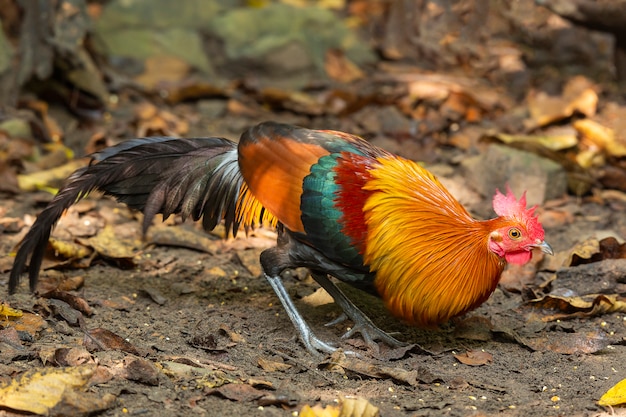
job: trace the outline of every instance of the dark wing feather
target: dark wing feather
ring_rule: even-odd
[[[177,139],[169,138],[145,138],[131,140],[93,155],[92,164],[74,172],[51,202],[41,213],[34,224],[20,244],[9,279],[9,292],[14,293],[30,254],[29,275],[30,288],[34,291],[51,230],[66,209],[94,190],[100,190],[133,208],[144,211],[144,232],[150,224],[155,214],[161,213],[166,217],[175,213],[198,220],[202,216],[204,228],[211,229],[224,218],[234,233],[239,226],[236,220],[237,202],[243,180],[237,166],[236,144],[226,139],[216,138]]]

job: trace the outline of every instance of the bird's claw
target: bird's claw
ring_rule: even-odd
[[[347,313],[341,313],[340,315],[331,321],[325,324],[326,327],[331,327],[344,322],[345,321],[349,318],[346,314]]]
[[[374,352],[379,353],[380,349],[379,345],[376,341],[382,342],[391,347],[395,348],[404,346],[407,344],[398,340],[389,334],[383,331],[372,323],[364,322],[355,322],[354,326],[347,331],[342,337],[342,339],[347,339],[352,337],[356,333],[360,334],[365,342]]]

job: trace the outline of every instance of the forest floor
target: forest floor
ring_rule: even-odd
[[[0,289],[0,416],[46,415],[265,416],[374,416],[444,416],[595,417],[626,414],[624,408],[599,405],[600,397],[626,377],[626,111],[623,89],[615,79],[609,36],[575,27],[534,2],[415,1],[391,2],[351,1],[339,12],[272,4],[273,10],[227,2],[181,2],[176,16],[150,2],[109,1],[68,13],[56,8],[56,29],[84,29],[77,13],[88,13],[98,36],[118,43],[123,53],[138,51],[127,42],[160,39],[167,18],[203,41],[191,42],[187,36],[172,36],[171,50],[131,58],[108,57],[69,37],[34,45],[60,50],[30,54],[40,60],[73,51],[80,59],[95,54],[91,65],[79,65],[100,93],[96,107],[87,85],[69,88],[62,67],[41,84],[22,87],[18,108],[2,115],[0,130],[0,288],[6,288],[17,245],[66,176],[87,161],[78,157],[135,136],[222,136],[236,140],[246,128],[266,120],[351,132],[405,157],[424,162],[475,217],[491,217],[490,196],[507,182],[518,193],[527,188],[556,256],[537,255],[525,268],[508,267],[496,292],[476,310],[437,329],[414,329],[390,317],[378,299],[343,288],[377,325],[407,343],[407,347],[370,349],[359,336],[341,341],[351,322],[325,326],[341,313],[304,270],[284,275],[285,286],[317,335],[341,348],[333,355],[312,355],[295,336],[294,328],[261,271],[258,255],[276,242],[275,231],[260,229],[234,239],[223,239],[223,230],[206,233],[197,225],[174,217],[154,224],[145,238],[141,237],[141,215],[96,194],[70,208],[52,234],[36,295],[30,294],[24,281],[14,296]],[[239,28],[271,18],[277,23],[241,42]],[[144,26],[139,37],[134,26],[123,34],[118,26],[131,11]],[[192,25],[199,10],[210,13],[209,33]],[[336,33],[303,36],[300,28],[336,28]],[[345,37],[358,21],[362,43]],[[278,22],[304,21],[289,34]],[[23,14],[15,12],[13,27],[19,27]],[[179,55],[193,44],[202,50]],[[625,404],[623,392],[612,404]],[[281,46],[266,52],[267,44]]]
[[[384,329],[395,332],[410,346],[395,350],[382,345],[378,353],[369,350],[358,336],[350,340],[339,341],[348,324],[324,327],[341,312],[315,294],[318,286],[302,272],[285,278],[286,286],[318,335],[362,356],[312,356],[295,337],[293,327],[271,289],[259,273],[258,254],[273,242],[273,233],[260,231],[250,237],[224,241],[210,234],[206,242],[212,253],[160,244],[146,244],[125,262],[97,258],[86,268],[43,272],[40,288],[78,288],[71,292],[90,307],[79,322],[73,319],[81,303],[56,294],[39,299],[22,290],[10,299],[10,306],[25,313],[19,318],[6,316],[21,332],[20,341],[12,342],[5,329],[1,338],[0,373],[6,377],[47,365],[96,368],[100,374],[84,394],[109,399],[107,404],[80,399],[88,411],[105,408],[101,415],[207,415],[212,416],[289,415],[307,405],[335,405],[347,398],[365,398],[385,416],[592,416],[609,415],[595,402],[626,374],[626,313],[565,315],[566,320],[546,320],[547,310],[530,307],[521,294],[498,289],[482,307],[439,330],[419,330],[404,326],[387,315],[378,300],[356,296],[365,311]],[[108,245],[130,245],[138,239],[140,224],[132,212],[106,199],[95,199],[77,209],[83,214],[59,229],[86,224],[103,217],[115,227],[117,238]],[[566,228],[546,229],[546,236],[559,252],[568,235],[584,236],[608,226],[623,227],[614,210],[591,201],[578,201],[570,196],[564,206],[577,207],[585,214]],[[17,218],[28,218],[48,197],[39,192],[0,202]],[[593,270],[565,277],[564,288],[589,288],[599,282],[588,274],[607,279],[606,271]],[[205,238],[202,231],[190,224],[159,227],[183,233],[183,241]],[[24,231],[4,237],[3,250],[10,251]],[[529,287],[538,289],[544,282],[538,277]],[[101,328],[119,337],[112,339]]]

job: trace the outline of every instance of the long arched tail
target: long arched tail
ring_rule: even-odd
[[[28,271],[31,291],[35,291],[40,269],[52,228],[66,209],[94,190],[98,190],[144,213],[143,228],[145,232],[158,212],[166,218],[173,214],[181,214],[182,218],[203,219],[203,228],[211,230],[224,219],[227,229],[236,234],[241,222],[247,227],[255,224],[254,213],[264,212],[254,197],[248,192],[239,169],[237,158],[237,144],[224,138],[203,138],[181,139],[157,137],[130,140],[95,154],[89,166],[79,169],[70,176],[59,192],[38,217],[30,230],[20,244],[9,279],[9,293],[14,293],[30,256]]]

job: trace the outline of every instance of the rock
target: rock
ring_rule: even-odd
[[[32,131],[30,125],[27,120],[20,119],[16,118],[10,118],[0,123],[0,130],[5,132],[12,138],[32,138]]]
[[[96,46],[112,58],[113,63],[121,57],[130,58],[142,61],[150,57],[173,56],[180,59],[206,74],[212,74],[213,68],[204,49],[203,41],[200,32],[210,26],[211,20],[228,6],[230,2],[207,2],[203,0],[189,0],[181,2],[172,2],[165,0],[113,0],[104,7],[102,15],[95,23],[94,34],[97,41]],[[128,68],[128,63],[120,64],[120,69]]]
[[[317,7],[295,7],[285,4],[273,3],[261,8],[236,8],[214,18],[210,29],[221,41],[228,59],[226,63],[232,72],[232,64],[238,62],[243,65],[236,66],[241,70],[247,68],[257,77],[259,73],[288,75],[294,77],[301,76],[304,71],[319,75],[324,73],[325,53],[331,49],[341,49],[351,61],[358,65],[374,60],[374,54],[364,42],[359,42],[357,37],[345,24],[342,20],[331,11]]]
[[[479,210],[479,214],[486,216],[492,215],[490,200],[497,188],[504,193],[507,183],[518,198],[526,190],[527,206],[539,205],[548,200],[558,198],[564,195],[567,189],[567,175],[562,166],[552,161],[529,152],[523,151],[500,145],[491,145],[485,152],[477,156],[466,159],[461,163],[468,185],[489,199],[487,204]]]

